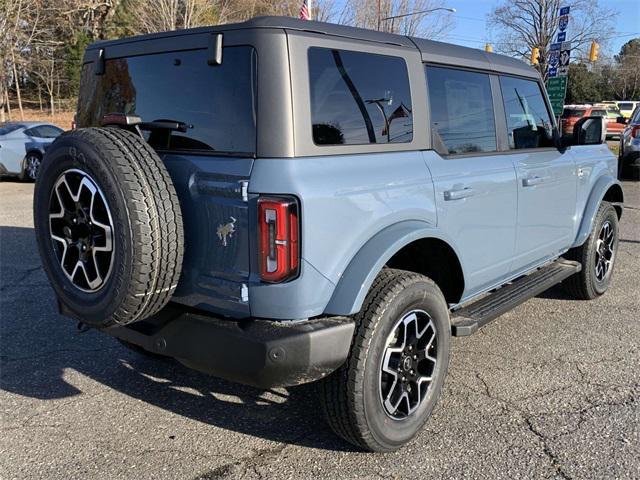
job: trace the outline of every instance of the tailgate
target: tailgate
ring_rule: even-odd
[[[181,279],[172,300],[186,305],[235,317],[249,316],[249,309],[247,285],[250,273],[249,217],[246,196],[248,181],[253,164],[253,158],[214,157],[167,154],[162,157],[174,182],[181,205],[183,217],[185,240],[185,252]]]

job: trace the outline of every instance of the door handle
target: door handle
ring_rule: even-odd
[[[464,187],[466,188],[453,190],[444,191],[444,198],[446,201],[463,199],[472,196],[474,193],[473,189],[468,187]]]
[[[544,177],[537,176],[533,176],[533,177],[524,178],[522,181],[524,187],[535,186],[541,184],[545,181]]]

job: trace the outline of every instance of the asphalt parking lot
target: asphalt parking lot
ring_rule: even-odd
[[[193,372],[169,360],[150,359],[126,349],[112,339],[93,331],[80,333],[73,322],[58,315],[52,291],[42,270],[36,250],[32,218],[32,185],[4,180],[0,185],[0,417],[0,479],[86,479],[357,478],[640,478],[640,183],[624,183],[626,202],[621,228],[621,240],[612,290],[593,302],[573,301],[557,287],[508,313],[470,338],[454,339],[451,365],[442,399],[424,430],[412,444],[393,454],[363,454],[335,437],[324,424],[311,387],[263,391],[241,386]]]

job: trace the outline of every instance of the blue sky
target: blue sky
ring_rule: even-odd
[[[487,41],[492,39],[488,36],[488,32],[486,19],[493,7],[504,2],[496,0],[447,0],[446,5],[454,8],[458,11],[454,14],[455,25],[451,32],[443,40],[449,42],[471,47],[482,48]],[[611,53],[618,53],[621,46],[631,38],[640,37],[640,0],[600,0],[600,5],[619,12],[613,32],[607,32],[611,36],[621,36],[611,39]],[[570,0],[566,3],[570,4]]]

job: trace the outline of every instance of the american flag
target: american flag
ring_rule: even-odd
[[[305,20],[310,20],[310,11],[309,7],[308,0],[303,0],[303,2],[300,9],[299,18]]]

